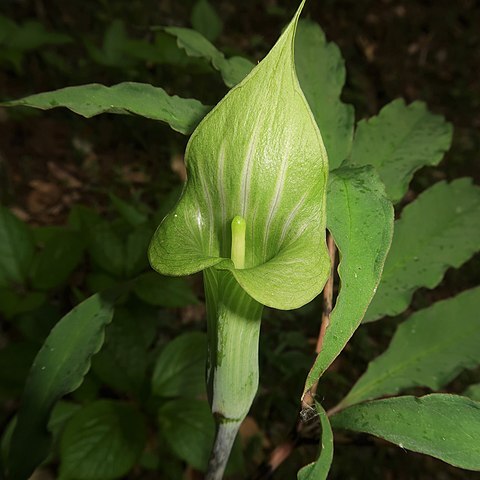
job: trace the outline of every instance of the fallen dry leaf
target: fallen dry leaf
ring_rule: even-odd
[[[82,182],[72,174],[52,161],[48,161],[47,166],[49,171],[52,175],[54,177],[61,182],[67,187],[76,189],[82,187]]]

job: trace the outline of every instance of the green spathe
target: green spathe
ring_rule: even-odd
[[[319,130],[298,82],[294,65],[294,36],[300,10],[266,58],[208,114],[194,132],[188,144],[185,158],[188,172],[188,180],[179,203],[160,225],[151,244],[149,254],[151,264],[160,273],[168,275],[186,275],[211,267],[231,271],[242,288],[259,303],[279,309],[290,309],[302,306],[320,293],[328,275],[329,261],[325,241],[325,204],[328,167],[326,153]],[[236,270],[231,259],[231,220],[238,215],[246,219],[245,268]]]

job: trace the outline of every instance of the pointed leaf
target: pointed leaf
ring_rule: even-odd
[[[248,294],[262,304],[281,309],[298,308],[314,298],[322,289],[328,274],[329,262],[325,242],[325,192],[328,166],[321,136],[295,75],[293,51],[297,15],[265,59],[236,87],[230,91],[194,132],[187,147],[186,158],[188,180],[181,199],[174,210],[166,217],[154,236],[149,253],[152,266],[161,273],[168,275],[185,275],[216,265],[220,268],[229,269]],[[245,269],[236,270],[230,260],[231,221],[238,214],[246,220],[246,250]]]
[[[452,139],[452,126],[441,116],[430,113],[423,102],[415,102],[407,106],[403,99],[397,99],[384,107],[377,116],[359,122],[355,135],[350,163],[357,165],[374,165],[386,187],[387,196],[394,202],[399,201],[405,194],[414,173],[420,168],[426,165],[437,165],[442,159],[444,154],[450,147]]]
[[[184,134],[191,133],[210,108],[193,99],[184,99],[177,96],[169,96],[164,89],[145,84],[130,82],[125,82],[114,86],[108,87],[98,84],[92,84],[70,87],[29,96],[21,99],[2,103],[1,106],[9,107],[18,106],[26,106],[46,110],[58,107],[65,107],[78,114],[88,118],[103,113],[132,114],[168,123],[172,129]]]
[[[331,417],[331,426],[371,434],[396,444],[403,448],[435,457],[457,467],[476,471],[480,471],[480,404],[464,397],[444,394],[433,394],[418,398],[407,396],[374,401],[352,406]]]
[[[390,201],[385,196],[384,187],[372,167],[351,168],[345,167],[332,172],[327,197],[328,202],[327,209],[328,228],[333,236],[340,253],[340,263],[338,269],[341,282],[341,288],[323,342],[323,346],[308,376],[305,386],[304,392],[308,391],[338,355],[351,337],[359,325],[380,280],[384,263],[391,241],[393,229],[393,208]]]
[[[221,33],[223,26],[222,21],[213,7],[207,0],[197,0],[193,8],[191,16],[191,22],[194,28],[203,35],[210,41],[214,41]]]
[[[336,44],[327,42],[324,33],[318,24],[302,19],[299,23],[295,46],[295,62],[299,81],[320,129],[325,146],[328,155],[330,170],[337,168],[349,156],[353,139],[354,113],[353,107],[342,102],[340,98],[346,75],[344,61]]]
[[[465,178],[456,180],[450,183],[440,182],[424,192],[403,210],[401,219],[395,223],[395,233],[378,290],[365,316],[365,321],[373,321],[388,315],[396,315],[407,309],[415,290],[421,287],[433,288],[438,285],[449,267],[459,267],[480,249],[480,187],[472,185],[471,179]]]
[[[45,241],[43,248],[35,257],[30,272],[31,283],[34,288],[40,290],[49,290],[64,284],[72,273],[80,263],[82,259],[84,248],[84,241],[78,234],[67,230],[63,230],[55,234]]]
[[[298,472],[297,477],[298,480],[327,480],[328,475],[333,458],[333,435],[328,417],[322,406],[318,403],[316,403],[316,409],[318,413],[321,425],[321,448],[319,458],[313,463],[304,467]]]
[[[111,199],[112,204],[119,214],[133,227],[137,227],[147,222],[148,218],[146,214],[138,209],[133,205],[128,203],[112,193],[109,193],[110,201]]]
[[[239,57],[232,57],[228,59],[208,40],[200,33],[192,29],[177,27],[165,27],[166,32],[176,37],[178,47],[184,50],[190,56],[204,59],[210,63],[214,69],[220,72],[225,83],[229,87],[233,87],[243,80],[255,65],[245,58]]]
[[[8,464],[8,469],[11,477],[17,480],[26,480],[48,454],[51,442],[51,438],[46,429],[50,414],[56,402],[63,396],[79,387],[90,367],[90,359],[101,347],[104,337],[104,328],[111,321],[113,314],[113,300],[111,296],[96,294],[84,301],[61,319],[51,332],[35,359],[27,379],[18,416],[18,421],[12,439]],[[25,455],[25,445],[28,445],[28,456]]]
[[[12,283],[23,284],[26,280],[27,273],[33,259],[35,248],[33,240],[33,236],[27,225],[20,220],[7,208],[0,206],[0,286],[8,286]]]
[[[399,326],[387,350],[380,356],[370,363],[366,372],[357,382],[340,405],[345,406],[385,395],[395,394],[406,388],[417,386],[426,386],[433,390],[440,389],[457,376],[465,368],[473,368],[480,365],[480,319],[478,315],[480,308],[480,287],[465,292],[451,299],[436,303],[431,307],[417,312]]]
[[[132,468],[138,460],[146,442],[146,427],[144,417],[131,405],[109,400],[101,400],[90,404],[75,413],[68,422],[62,435],[60,449],[60,474],[65,478],[74,478],[78,480],[106,480],[124,477]]]

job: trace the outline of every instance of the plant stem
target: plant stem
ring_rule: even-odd
[[[233,444],[239,429],[241,422],[230,422],[226,423],[221,423],[217,425],[216,438],[209,462],[207,475],[205,480],[222,480],[223,476]]]
[[[204,270],[204,280],[206,296],[208,327],[208,350],[207,381],[209,398],[217,426],[217,433],[210,460],[207,480],[216,480],[221,479],[235,438],[241,423],[248,413],[258,388],[259,373],[258,360],[258,344],[263,306],[257,302],[244,291],[230,272],[211,269]]]

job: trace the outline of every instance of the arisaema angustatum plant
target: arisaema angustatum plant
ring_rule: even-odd
[[[297,79],[294,63],[295,31],[303,2],[296,15],[265,59],[206,116],[191,136],[185,155],[188,177],[181,199],[157,229],[149,250],[150,262],[157,271],[166,275],[185,275],[203,271],[208,321],[208,350],[207,380],[210,403],[218,427],[207,479],[221,479],[236,434],[253,401],[259,383],[258,344],[263,306],[281,309],[293,309],[305,305],[321,292],[329,274],[330,262],[326,244],[326,198],[328,162],[321,134]]]
[[[480,385],[471,385],[464,396],[437,394],[380,399],[416,387],[443,390],[461,370],[478,366],[478,315],[480,292],[479,287],[415,313],[400,325],[387,351],[375,360],[340,403],[326,411],[315,399],[316,386],[326,407],[332,401],[332,390],[319,380],[361,323],[403,313],[419,287],[435,288],[449,266],[457,267],[478,250],[480,189],[467,179],[433,185],[402,211],[393,237],[393,204],[401,200],[416,169],[439,162],[451,143],[451,127],[441,116],[430,114],[422,102],[392,101],[376,116],[355,126],[353,108],[340,100],[346,74],[339,48],[327,41],[319,26],[310,21],[298,21],[300,10],[270,53],[258,66],[241,57],[226,58],[214,45],[192,29],[168,27],[163,30],[178,39],[178,47],[212,65],[232,91],[212,110],[198,101],[169,95],[162,88],[128,81],[111,87],[95,84],[64,88],[1,104],[49,109],[64,106],[86,117],[106,112],[137,115],[166,122],[178,132],[192,135],[187,151],[188,180],[179,203],[158,228],[149,254],[154,268],[167,275],[185,275],[203,270],[208,312],[209,358],[207,376],[211,406],[217,422],[217,434],[206,478],[220,479],[234,438],[258,388],[258,342],[263,306],[289,310],[304,305],[321,292],[331,265],[325,247],[326,228],[339,253],[339,287],[333,310],[323,309],[317,356],[299,396],[299,409],[322,430],[319,459],[298,471],[297,480],[326,480],[333,456],[333,428],[373,434],[407,449],[429,454],[460,468],[479,471],[480,405],[474,398]],[[31,368],[10,442],[6,433],[1,440],[7,479],[26,480],[54,452],[55,438],[47,432],[58,400],[79,388],[94,356],[104,343],[104,330],[111,321],[121,332],[126,318],[113,312],[118,303],[121,312],[129,294],[141,291],[143,274],[108,291],[92,295],[63,317],[46,339]],[[121,401],[125,392],[136,394],[128,388],[118,390],[119,400],[102,401],[96,429],[78,429],[98,406],[82,405],[63,430],[60,459],[60,478],[124,478],[149,448],[139,409],[151,411],[150,404]],[[158,405],[158,431],[178,458],[204,471],[210,436],[200,460],[172,447],[186,444],[199,446],[195,432],[179,428],[180,419],[195,424],[194,411],[204,400],[191,407],[190,377],[182,368],[174,370],[174,388],[160,391],[158,378],[151,378],[152,404]],[[31,261],[34,249],[29,231],[5,209],[0,209],[0,232],[8,252],[2,278],[15,288],[34,286],[38,264]],[[192,350],[174,341],[162,350],[154,371],[168,371],[171,364],[190,355],[199,363]],[[272,451],[265,478],[279,465],[279,451],[290,452],[303,440],[297,437]],[[170,453],[159,441],[160,475],[164,479],[163,462]],[[325,306],[333,303],[332,275],[324,292]],[[116,434],[101,446],[111,419]],[[121,335],[114,351],[128,352]],[[128,209],[129,223],[138,224],[139,217]],[[151,356],[141,334],[142,354]],[[175,281],[158,275],[163,294],[166,281]],[[125,359],[140,357],[136,348]],[[304,433],[300,422],[294,432]],[[139,428],[117,429],[122,424]],[[126,264],[120,263],[122,280]],[[111,249],[110,235],[104,248]],[[134,317],[133,330],[140,318]]]

